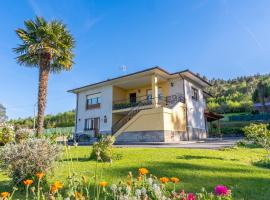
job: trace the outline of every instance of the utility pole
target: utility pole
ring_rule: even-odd
[[[34,106],[34,112],[33,125],[33,129],[35,132],[35,121],[36,113],[36,109],[37,103],[35,103]]]

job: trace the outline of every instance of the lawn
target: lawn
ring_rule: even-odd
[[[144,167],[149,168],[150,172],[158,176],[166,176],[170,177],[175,176],[181,179],[180,187],[188,191],[198,192],[203,186],[211,192],[217,184],[223,184],[229,186],[233,191],[235,199],[243,199],[270,200],[270,170],[254,166],[252,163],[265,156],[265,152],[261,149],[255,148],[243,148],[220,150],[207,150],[164,148],[118,148],[114,151],[122,155],[122,159],[114,161],[112,164],[107,163],[105,164],[99,163],[98,166],[103,175],[102,179],[112,183],[116,183],[120,180],[126,179],[127,173],[130,171],[136,173],[139,167]],[[56,172],[54,177],[50,177],[50,181],[59,180],[65,180],[70,170],[78,173],[78,176],[85,175],[91,177],[93,175],[96,164],[94,161],[89,161],[88,157],[90,153],[90,147],[71,147],[71,154],[74,162],[68,161],[64,156],[62,161],[57,164]],[[8,178],[2,173],[0,173],[0,191],[8,189]]]

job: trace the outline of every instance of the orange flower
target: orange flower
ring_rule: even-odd
[[[138,170],[140,175],[144,175],[149,173],[149,170],[145,168],[139,168],[139,170]]]
[[[175,183],[179,182],[179,179],[175,177],[172,177],[171,180],[174,184]]]
[[[128,185],[132,185],[132,181],[130,180],[128,180],[127,183]]]
[[[63,184],[61,182],[58,181],[54,182],[54,183],[51,187],[51,191],[52,193],[56,193],[59,189],[63,188]]]
[[[137,178],[137,181],[141,181],[142,179],[141,175],[140,177],[139,175]]]
[[[34,180],[28,179],[23,181],[24,185],[28,186],[32,184],[34,182],[32,181]]]
[[[41,172],[39,173],[36,174],[36,175],[39,180],[41,180],[44,176],[45,174]]]
[[[50,190],[51,190],[52,193],[56,193],[58,190],[56,186],[54,185],[52,185]]]
[[[1,195],[2,198],[5,199],[9,197],[10,195],[10,193],[8,192],[2,192]]]
[[[108,182],[103,181],[98,184],[102,187],[106,187],[108,184]]]
[[[61,182],[57,181],[56,182],[55,181],[53,185],[58,189],[59,189],[63,188],[63,184]]]
[[[168,182],[169,182],[169,178],[165,177],[161,177],[163,178],[160,178],[160,181],[165,184]]]

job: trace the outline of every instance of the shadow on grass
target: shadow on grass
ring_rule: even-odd
[[[239,161],[239,159],[225,159],[221,157],[217,157],[205,156],[198,156],[188,155],[185,155],[181,156],[177,156],[176,159],[182,159],[189,160],[198,159],[202,159],[217,160],[226,160],[235,161]]]
[[[270,159],[265,158],[265,159],[260,160],[255,162],[252,162],[253,165],[257,167],[269,169],[270,171]]]
[[[178,156],[175,158],[180,159],[184,159],[188,160],[195,159],[210,159],[213,160],[211,159],[220,160],[224,160],[224,158],[218,157],[203,156],[198,156],[188,155],[184,155],[182,156]]]
[[[73,163],[74,162],[83,162],[96,161],[92,159],[91,159],[88,157],[80,157],[78,158],[72,158]],[[70,162],[71,160],[71,159],[64,158],[66,159],[61,159],[60,162]]]

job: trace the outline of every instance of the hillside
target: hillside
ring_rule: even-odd
[[[252,96],[256,88],[259,81],[265,81],[270,82],[270,74],[261,75],[257,74],[252,76],[245,76],[239,77],[232,79],[227,80],[219,79],[214,79],[209,81],[214,85],[211,87],[209,87],[207,91],[211,93],[215,98],[209,98],[207,104],[210,111],[221,113],[249,112],[252,111],[252,107],[253,103],[252,100]]]

